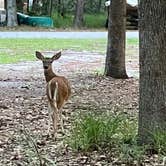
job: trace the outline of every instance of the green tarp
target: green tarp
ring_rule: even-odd
[[[17,15],[18,19],[18,23],[21,24],[29,25],[33,26],[48,27],[53,27],[53,20],[49,17],[43,17],[31,16],[24,14],[18,12]]]

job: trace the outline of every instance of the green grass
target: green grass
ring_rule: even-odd
[[[136,38],[131,38],[127,40],[127,45],[138,45],[139,44],[139,40]]]
[[[98,14],[94,15],[86,14],[85,17],[85,22],[84,20],[85,25],[83,25],[87,28],[93,28],[91,29],[98,28],[104,28],[105,27],[106,19],[107,15],[105,14]]]
[[[71,134],[69,138],[69,143],[73,149],[84,151],[99,150],[105,148],[111,148],[112,146],[123,144],[131,144],[135,141],[137,132],[137,123],[133,120],[127,118],[126,116],[122,115],[116,115],[116,116],[111,114],[109,115],[103,113],[103,114],[98,115],[91,113],[90,113],[79,117],[80,118],[76,118],[76,120],[72,126],[74,126],[72,129]]]
[[[52,18],[54,22],[54,26],[57,28],[65,28],[63,29],[67,28],[71,28],[73,25],[73,16],[69,14],[67,16],[63,17],[59,15],[57,14],[59,13],[54,13],[52,16]]]
[[[88,114],[82,115],[76,115],[80,117],[75,118],[77,119],[73,122],[73,127],[71,131],[70,135],[67,139],[67,142],[70,147],[77,152],[78,151],[85,153],[93,151],[97,151],[100,153],[107,152],[105,153],[110,152],[111,156],[116,156],[116,158],[118,158],[123,162],[129,165],[133,165],[134,161],[141,162],[145,153],[146,148],[142,146],[138,146],[136,141],[137,139],[137,121],[136,119],[132,119],[129,117],[125,115],[121,114],[117,115],[109,114],[104,113],[99,115],[91,113]]]
[[[151,145],[138,146],[137,142],[138,138],[137,139],[138,124],[136,118],[132,118],[127,115],[122,114],[116,115],[109,113],[85,113],[76,115],[75,121],[73,122],[72,127],[70,134],[67,138],[67,142],[70,147],[77,152],[81,152],[85,153],[93,151],[97,151],[100,153],[106,152],[111,152],[111,156],[115,155],[121,161],[127,165],[132,165],[136,161],[138,164],[142,162],[144,158],[144,155],[148,154],[148,150],[151,149]],[[166,134],[164,130],[160,130],[152,134],[154,150],[158,153],[158,155],[162,157],[166,155]]]
[[[15,63],[25,61],[31,61],[36,60],[35,56],[34,55],[36,50],[45,51],[55,51],[61,49],[68,49],[78,51],[82,51],[86,50],[87,51],[94,52],[105,53],[107,44],[106,39],[0,39],[0,64]],[[128,39],[127,41],[127,45],[137,45],[137,39]]]
[[[99,28],[103,28],[105,27],[106,17],[107,19],[107,15],[106,13],[103,13],[99,14],[85,14],[84,19],[84,24],[83,28],[93,28],[91,29]],[[66,29],[67,28],[71,28],[73,27],[73,23],[74,15],[70,14],[68,14],[63,17],[59,15],[55,12],[52,17],[54,22],[54,26],[57,28],[62,28]]]
[[[152,135],[153,140],[154,148],[157,152],[158,153],[163,155],[166,156],[166,133],[164,129],[164,131],[162,130],[158,130],[153,133],[152,134]]]

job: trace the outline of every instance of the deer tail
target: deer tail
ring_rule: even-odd
[[[53,92],[52,91],[52,83],[51,85],[52,81],[53,80],[49,81],[48,86],[48,94],[50,99],[56,101],[57,101],[58,85],[58,82],[55,82],[55,88]]]

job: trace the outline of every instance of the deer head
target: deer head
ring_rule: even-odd
[[[42,53],[41,53],[37,51],[36,52],[36,57],[42,61],[43,63],[44,72],[45,78],[47,82],[51,80],[52,78],[56,76],[57,75],[53,72],[52,67],[52,65],[53,61],[54,61],[60,58],[61,54],[61,51],[58,52],[50,58],[46,57],[43,56]]]
[[[50,58],[48,57],[44,57],[41,52],[36,51],[36,57],[42,61],[43,62],[43,66],[44,70],[51,70],[52,62],[55,60],[59,59],[61,55],[61,51],[58,52]]]

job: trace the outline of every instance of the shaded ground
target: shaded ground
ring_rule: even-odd
[[[102,155],[95,152],[91,154],[81,154],[75,153],[63,142],[63,136],[59,130],[57,142],[47,138],[46,131],[48,122],[47,101],[45,95],[45,82],[41,62],[37,61],[36,62],[32,62],[9,65],[0,65],[1,69],[0,74],[0,165],[25,166],[37,165],[38,159],[34,157],[35,149],[32,142],[35,141],[40,154],[51,164],[48,165],[54,165],[52,161],[56,162],[57,166],[96,165],[121,165],[113,158],[102,157]],[[68,133],[75,114],[81,111],[106,111],[119,110],[116,108],[122,108],[121,110],[132,116],[137,116],[138,104],[138,78],[133,78],[126,80],[117,80],[101,76],[98,72],[103,64],[105,57],[97,53],[79,52],[65,51],[60,60],[53,64],[57,72],[68,77],[72,86],[72,95],[69,102],[65,105],[64,110],[66,115],[65,124],[66,135]],[[138,59],[129,55],[127,62],[127,67],[131,74],[138,76]],[[148,165],[148,161],[144,164]]]

